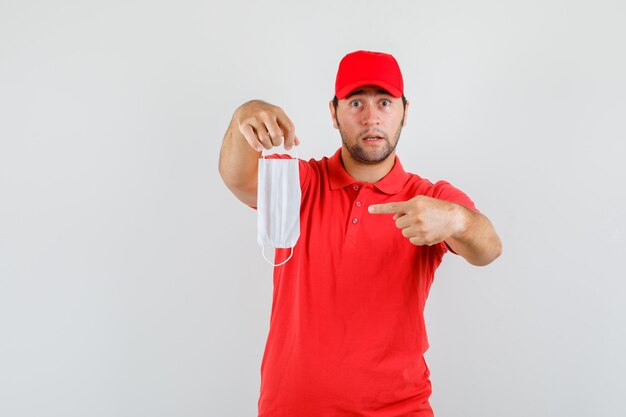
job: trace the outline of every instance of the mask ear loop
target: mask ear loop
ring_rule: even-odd
[[[290,260],[293,255],[293,251],[294,247],[291,247],[291,252],[288,258],[284,261],[278,264],[274,264],[271,260],[268,259],[264,253],[265,246],[263,244],[262,247],[262,255],[265,260],[270,264],[275,267],[280,266],[284,264],[288,261]],[[295,154],[295,158],[292,158],[298,160],[297,145],[296,147],[295,144],[293,149]],[[261,154],[262,159],[266,159],[265,152],[266,152],[265,148],[262,148],[262,156]],[[284,147],[284,142],[283,145]]]
[[[275,267],[280,266],[284,264],[291,259],[291,258],[293,254],[293,247],[291,247],[291,252],[289,257],[284,261],[280,263],[276,264],[275,264],[270,260],[268,259],[264,253],[264,250],[265,246],[262,246],[262,255],[265,260],[271,265]]]

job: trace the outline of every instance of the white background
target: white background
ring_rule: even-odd
[[[328,112],[338,62],[344,54],[357,49],[391,52],[401,64],[411,108],[397,151],[406,169],[432,180],[446,179],[466,192],[491,219],[505,244],[503,256],[487,268],[476,268],[448,254],[436,276],[426,310],[431,347],[426,357],[432,372],[432,405],[438,417],[625,416],[626,329],[625,284],[626,232],[625,211],[626,7],[622,1],[319,1],[313,2],[115,1],[0,1],[0,416],[82,416],[256,416],[261,361],[268,326],[272,289],[271,267],[262,259],[256,240],[256,213],[237,201],[224,186],[216,168],[221,140],[236,106],[257,97],[282,106],[294,122],[302,143],[298,154],[305,159],[331,155],[341,144]]]

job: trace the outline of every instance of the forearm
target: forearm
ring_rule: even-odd
[[[237,125],[237,119],[235,116],[239,109],[237,109],[224,136],[221,148],[219,162],[219,171],[227,187],[244,203],[256,207],[258,159],[262,153],[254,149],[249,145],[244,136]]]
[[[448,239],[446,241],[453,251],[460,255],[470,263],[477,266],[483,266],[488,264],[500,256],[502,249],[501,241],[488,218],[482,214],[472,211],[461,205],[457,205],[455,216],[457,232]]]

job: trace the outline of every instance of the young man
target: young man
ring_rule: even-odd
[[[396,60],[389,54],[357,50],[345,56],[340,63],[336,79],[335,98],[329,104],[333,125],[340,133],[343,146],[332,156],[321,160],[299,161],[301,192],[300,237],[288,262],[274,269],[274,290],[269,333],[261,368],[261,387],[258,417],[337,417],[344,416],[399,417],[424,417],[433,415],[428,399],[431,393],[430,373],[422,355],[428,348],[423,312],[435,271],[447,251],[451,250],[474,265],[487,265],[501,254],[501,243],[489,220],[475,208],[474,203],[461,191],[444,181],[434,183],[404,171],[395,151],[410,106],[403,95],[403,78]],[[237,109],[225,135],[220,156],[220,172],[228,188],[246,205],[257,207],[257,162],[263,150],[284,144],[287,149],[299,144],[293,124],[281,108],[260,101],[250,101]],[[290,256],[289,249],[276,249],[276,263]]]

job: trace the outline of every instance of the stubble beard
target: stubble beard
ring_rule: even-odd
[[[355,137],[352,146],[346,139],[346,135],[338,122],[338,124],[342,142],[352,157],[354,161],[364,164],[376,164],[381,162],[388,158],[395,149],[398,143],[402,128],[403,121],[401,122],[394,135],[393,144],[384,132],[374,129],[375,130],[369,129]],[[385,146],[375,151],[367,151],[361,143],[361,137],[368,132],[375,132],[383,138]]]

